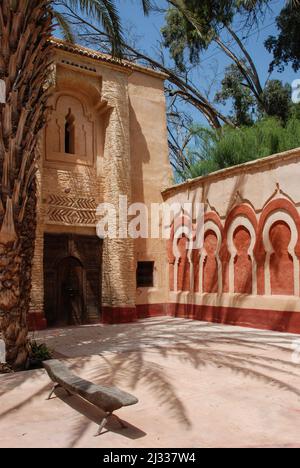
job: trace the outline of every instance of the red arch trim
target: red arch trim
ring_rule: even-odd
[[[258,256],[262,256],[265,254],[263,244],[263,232],[265,224],[270,215],[279,210],[287,212],[293,219],[295,223],[297,230],[298,236],[298,240],[297,245],[295,251],[297,256],[300,257],[300,217],[296,207],[293,203],[286,199],[281,198],[274,200],[267,204],[262,213],[260,219],[258,229],[257,244],[255,250]]]

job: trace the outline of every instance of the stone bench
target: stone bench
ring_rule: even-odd
[[[72,372],[65,364],[58,360],[50,360],[43,363],[45,369],[51,379],[55,384],[49,395],[48,400],[50,400],[55,390],[60,387],[64,389],[70,396],[73,395],[79,396],[93,405],[104,411],[106,414],[99,426],[96,436],[100,435],[101,432],[107,422],[108,417],[112,416],[114,411],[126,406],[130,406],[138,403],[138,398],[115,387],[104,386],[96,385],[79,377]],[[122,427],[126,428],[125,424],[115,415]]]

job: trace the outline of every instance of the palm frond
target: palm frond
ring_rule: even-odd
[[[80,14],[85,15],[90,19],[92,19],[103,27],[105,31],[111,39],[112,53],[115,56],[121,57],[122,53],[122,47],[123,37],[120,17],[117,9],[114,0],[63,0],[65,5]],[[145,0],[147,5],[149,0]]]
[[[146,14],[147,16],[152,8],[152,5],[151,0],[142,0],[142,5],[145,16]]]
[[[68,42],[74,43],[75,42],[75,38],[70,24],[67,20],[65,16],[61,13],[57,11],[54,14],[54,16],[62,33],[64,39]]]
[[[290,5],[292,7],[296,8],[300,6],[300,0],[287,0],[288,5]]]

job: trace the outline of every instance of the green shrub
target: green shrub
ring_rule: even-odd
[[[201,176],[206,175],[212,172],[237,165],[291,149],[296,148],[300,146],[300,120],[292,116],[284,127],[278,119],[272,118],[267,118],[259,121],[252,126],[234,129],[229,127],[225,127],[218,131],[199,127],[194,127],[193,131],[195,138],[195,147],[189,150],[188,156],[189,166],[185,171],[178,171],[179,180],[184,180]]]
[[[44,342],[40,344],[33,340],[30,344],[30,359],[33,361],[44,361],[52,359],[52,352],[47,346]]]

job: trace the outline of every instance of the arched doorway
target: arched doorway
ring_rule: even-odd
[[[61,325],[79,325],[86,322],[85,279],[85,271],[80,261],[73,257],[66,257],[58,264],[58,280],[57,284],[58,288],[58,312],[57,323]]]
[[[54,234],[46,233],[44,239],[44,310],[48,326],[74,325],[94,323],[99,323],[101,319],[102,242],[97,236],[92,236],[69,234]]]

